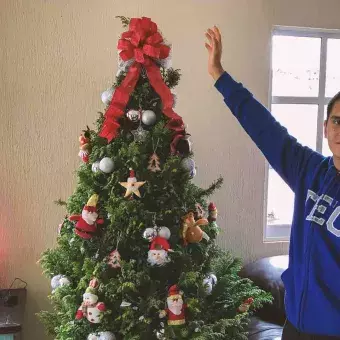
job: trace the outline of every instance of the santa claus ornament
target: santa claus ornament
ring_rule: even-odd
[[[77,221],[75,228],[75,233],[80,237],[84,239],[91,239],[94,235],[97,230],[97,224],[104,224],[104,219],[98,219],[98,215],[96,206],[99,198],[97,194],[93,194],[90,198],[87,203],[84,207],[81,215],[71,215],[69,218],[70,221]]]
[[[89,159],[90,149],[90,143],[89,145],[90,140],[83,135],[82,134],[79,138],[80,146],[80,150],[78,155],[79,155],[84,163],[88,163]]]
[[[171,261],[168,256],[168,252],[173,252],[168,241],[171,235],[170,230],[166,227],[162,227],[160,228],[154,227],[152,233],[151,230],[153,228],[147,228],[144,234],[144,238],[148,239],[151,243],[149,252],[148,253],[148,262],[153,266],[162,266]]]
[[[184,241],[184,245],[187,245],[189,243],[197,243],[201,242],[203,238],[209,241],[209,236],[199,227],[202,226],[206,225],[209,223],[207,219],[202,218],[196,221],[195,222],[195,218],[194,211],[189,211],[186,215],[182,217],[182,222],[181,229],[182,237]]]
[[[105,331],[106,332],[93,333],[88,336],[87,340],[116,340],[116,339],[115,335],[111,332]]]
[[[119,184],[125,188],[126,190],[125,196],[123,197],[133,197],[133,195],[135,195],[140,198],[141,196],[139,189],[142,186],[146,183],[145,181],[141,182],[138,182],[135,176],[135,172],[130,167],[130,176],[127,180],[127,182],[120,182]]]
[[[183,301],[183,293],[179,290],[177,285],[174,285],[170,287],[168,296],[167,301],[167,306],[168,308],[160,312],[160,318],[164,318],[167,314],[168,318],[168,325],[171,326],[178,326],[183,325],[186,323],[185,316],[185,310],[187,306]]]
[[[89,287],[86,290],[85,294],[83,296],[83,301],[76,314],[76,319],[79,320],[83,318],[87,318],[87,320],[91,323],[97,324],[100,323],[103,315],[103,313],[106,309],[105,304],[101,302],[98,302],[98,297],[96,294],[96,290],[98,286],[98,280],[95,278],[90,281]]]

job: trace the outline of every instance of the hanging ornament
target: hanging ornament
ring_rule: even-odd
[[[87,340],[116,340],[116,339],[115,335],[111,332],[105,331],[106,332],[93,333],[88,336]]]
[[[114,269],[117,269],[121,267],[120,261],[121,263],[121,257],[119,251],[116,249],[110,253],[108,257],[107,262],[110,267]]]
[[[135,195],[140,198],[141,196],[139,189],[142,186],[146,183],[145,181],[141,182],[137,182],[137,180],[135,176],[135,172],[130,167],[130,176],[127,180],[127,182],[120,182],[119,184],[125,188],[126,188],[126,192],[124,197],[129,197]]]
[[[120,57],[120,53],[118,51],[118,68],[120,72],[127,72],[130,66],[134,63],[135,59],[133,58],[126,61],[125,61]]]
[[[218,210],[217,209],[217,208],[213,202],[212,201],[209,205],[208,209],[209,211],[209,215],[208,220],[209,222],[213,222],[216,221],[217,217]]]
[[[255,300],[251,297],[247,299],[238,307],[237,311],[240,313],[243,313],[248,312],[250,308],[254,301]]]
[[[100,323],[103,315],[103,313],[106,309],[104,302],[98,302],[98,296],[96,295],[96,291],[98,287],[98,280],[95,278],[90,281],[89,286],[86,290],[85,294],[83,294],[83,301],[81,305],[78,309],[76,315],[76,319],[79,320],[85,317],[91,323],[97,324]]]
[[[190,178],[194,178],[195,177],[197,173],[197,169],[195,168],[191,171],[193,172],[190,172],[189,176],[190,174]]]
[[[157,236],[157,232],[155,228],[147,228],[143,233],[143,238],[149,241],[150,242]]]
[[[177,95],[174,93],[172,93],[173,101],[173,108],[175,108],[177,104]]]
[[[51,283],[52,293],[54,293],[57,288],[65,286],[70,285],[70,280],[65,276],[60,274],[55,276],[51,279]]]
[[[186,324],[185,316],[185,312],[187,305],[183,301],[183,292],[179,291],[177,284],[170,287],[167,299],[167,309],[160,312],[159,317],[164,318],[167,314],[168,318],[168,326],[177,326]]]
[[[97,161],[93,163],[91,168],[92,170],[92,172],[97,173],[100,169],[99,164],[100,166],[100,162],[98,161]]]
[[[150,157],[149,161],[148,170],[150,170],[152,172],[157,172],[161,171],[159,158],[156,153],[153,153]]]
[[[205,288],[206,293],[209,295],[211,294],[214,287],[217,283],[217,277],[213,274],[209,274],[203,281],[203,285]]]
[[[195,161],[191,158],[185,158],[181,160],[180,167],[185,171],[191,173],[195,168]]]
[[[80,135],[79,139],[80,145],[80,150],[78,155],[79,155],[84,163],[88,163],[89,159],[90,149],[90,140],[83,135]]]
[[[111,173],[114,169],[114,161],[112,159],[108,157],[104,157],[100,162],[99,164],[99,168],[102,172],[107,173]]]
[[[158,146],[159,140],[159,138],[155,147],[153,147],[153,153],[150,157],[148,165],[148,170],[152,172],[157,172],[161,171],[160,165],[160,161],[158,155],[156,154],[156,150]],[[153,144],[153,139],[152,142]]]
[[[146,110],[142,112],[142,120],[143,124],[148,125],[146,126],[151,126],[155,124],[157,119],[157,117],[154,111],[150,110]]]
[[[199,227],[209,224],[208,220],[203,218],[196,221],[195,222],[194,211],[189,211],[186,215],[182,217],[181,231],[181,235],[184,241],[184,245],[187,245],[189,243],[197,243],[201,242],[203,238],[208,241],[210,240],[209,236]]]
[[[140,121],[141,116],[140,111],[134,110],[129,110],[126,114],[127,117],[131,122],[136,123]]]
[[[69,218],[70,221],[77,221],[75,228],[75,233],[80,237],[84,239],[91,239],[94,235],[97,230],[97,224],[104,224],[104,219],[98,219],[98,215],[96,206],[99,198],[97,194],[93,194],[90,198],[87,203],[84,207],[81,215],[71,215]]]
[[[136,130],[132,130],[131,133],[132,133],[134,137],[134,141],[138,143],[143,143],[146,139],[149,132],[143,129],[141,125],[140,124]]]
[[[174,251],[170,247],[168,240],[170,239],[171,233],[167,227],[163,227],[159,228],[155,225],[153,235],[155,235],[151,240],[150,249],[148,253],[148,262],[153,266],[162,266],[169,262],[168,253]],[[151,229],[150,227],[146,230]]]
[[[115,87],[112,86],[106,90],[101,94],[101,98],[102,102],[106,105],[108,105],[110,104],[113,97],[113,95],[115,91]]]

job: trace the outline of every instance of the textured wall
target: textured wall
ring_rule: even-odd
[[[29,282],[25,340],[45,339],[41,326],[36,321],[34,313],[47,306],[48,282],[43,278],[36,262],[41,251],[55,244],[58,223],[65,212],[51,203],[56,198],[66,198],[71,194],[75,184],[74,172],[79,162],[77,155],[78,135],[82,128],[95,120],[97,110],[102,109],[99,95],[113,80],[116,70],[116,40],[122,29],[115,15],[138,16],[150,16],[159,24],[167,39],[173,43],[173,66],[182,69],[183,79],[177,90],[179,97],[178,111],[188,124],[193,137],[199,171],[196,180],[198,184],[206,186],[221,174],[226,178],[224,188],[215,197],[220,213],[220,224],[223,230],[220,239],[220,244],[248,260],[267,255],[286,253],[287,243],[263,244],[264,159],[229,114],[206,71],[206,52],[204,48],[204,32],[207,27],[217,23],[224,35],[224,65],[230,72],[249,87],[265,105],[268,97],[270,31],[273,24],[339,28],[340,1],[334,0],[173,0],[116,1],[110,0],[0,0],[0,112],[1,162],[0,199],[2,208],[0,214],[0,285],[7,285],[14,277],[19,276]]]

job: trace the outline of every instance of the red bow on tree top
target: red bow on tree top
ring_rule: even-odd
[[[181,117],[173,111],[173,97],[170,90],[164,82],[160,72],[159,67],[155,64],[154,59],[164,59],[168,57],[170,52],[170,47],[164,44],[162,35],[157,31],[157,25],[148,18],[132,18],[129,25],[129,31],[123,33],[121,38],[118,43],[118,49],[121,50],[120,57],[124,61],[134,58],[134,62],[130,67],[126,76],[119,87],[115,91],[110,104],[105,114],[105,118],[100,136],[106,138],[109,142],[116,137],[120,126],[118,122],[119,118],[124,115],[125,109],[131,95],[139,79],[142,68],[144,66],[151,85],[161,98],[163,105],[163,113],[170,119],[166,127],[177,133],[184,131],[184,125]]]

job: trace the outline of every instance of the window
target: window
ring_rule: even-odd
[[[271,93],[270,108],[273,115],[281,124],[287,128],[289,133],[297,138],[299,142],[327,156],[331,155],[327,142],[323,135],[323,122],[325,118],[328,101],[340,90],[340,30],[324,30],[283,27],[276,27],[273,31],[272,37],[271,74]],[[294,194],[269,164],[266,179],[265,230],[264,237],[265,241],[278,240],[288,240],[293,214]]]

